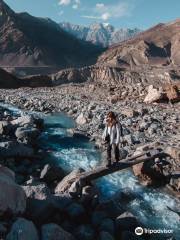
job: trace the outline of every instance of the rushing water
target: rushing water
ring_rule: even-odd
[[[146,188],[140,185],[130,170],[126,170],[126,171],[115,173],[100,179],[96,183],[100,190],[102,199],[108,199],[120,192],[124,192],[130,197],[128,202],[123,202],[125,208],[135,214],[148,229],[164,229],[173,230],[173,235],[176,240],[180,240],[180,218],[177,213],[170,211],[167,206],[173,209],[177,209],[180,205],[180,201],[158,189]],[[95,167],[101,163],[101,154],[95,149],[93,144],[89,142],[87,138],[83,137],[72,137],[68,130],[75,127],[75,123],[72,119],[61,113],[48,115],[43,115],[45,122],[45,129],[40,138],[40,146],[49,153],[47,160],[54,164],[59,165],[63,168],[68,171],[81,167],[87,170]],[[162,236],[156,234],[150,239],[166,239],[170,235],[165,234]],[[16,115],[22,114],[21,110],[5,105]]]

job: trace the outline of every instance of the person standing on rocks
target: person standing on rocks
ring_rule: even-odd
[[[110,167],[112,163],[111,160],[111,154],[112,150],[113,150],[115,158],[116,164],[119,160],[119,148],[120,138],[122,135],[122,127],[114,112],[110,111],[107,115],[106,121],[106,125],[102,136],[103,140],[107,145],[107,167]]]

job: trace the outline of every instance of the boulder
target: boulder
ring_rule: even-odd
[[[49,165],[51,164],[46,164],[41,172],[40,176],[40,180],[41,179],[47,183],[51,183],[55,181],[60,181],[64,178],[65,174],[63,169],[61,167],[51,166]]]
[[[83,206],[81,204],[77,203],[72,203],[66,210],[70,218],[77,221],[81,221],[85,215],[85,210]]]
[[[178,162],[180,162],[180,149],[176,147],[171,146],[167,146],[164,150],[165,153],[171,156],[171,158],[172,158]]]
[[[93,228],[92,229],[91,225],[81,225],[76,229],[75,233],[75,237],[76,235],[77,239],[88,240],[94,240],[95,238],[95,232]]]
[[[61,240],[75,240],[75,239],[72,234],[69,233],[63,230],[59,225],[52,223],[44,225],[43,224],[41,231],[41,239],[44,240],[56,240],[54,239]]]
[[[123,109],[121,110],[121,114],[126,116],[127,117],[131,118],[136,117],[140,114],[139,113],[133,109],[129,108],[131,109]]]
[[[0,165],[0,187],[1,191],[0,198],[0,214],[3,214],[7,212],[14,215],[21,214],[25,212],[26,206],[26,196],[24,191],[23,188],[15,183],[15,176],[13,172],[9,169]]]
[[[27,146],[22,143],[19,143],[15,141],[10,141],[6,142],[1,142],[0,145],[0,156],[3,157],[10,157],[33,157],[34,154],[34,150],[30,147]]]
[[[171,175],[170,183],[169,184],[174,190],[179,192],[180,190],[180,171],[175,171],[177,172],[173,172]]]
[[[140,238],[142,237],[138,236],[134,233],[127,230],[128,231],[123,231],[121,235],[121,240],[142,240],[145,238]]]
[[[132,167],[134,175],[138,177],[143,185],[148,186],[158,186],[165,185],[167,182],[166,176],[164,174],[162,169],[162,165],[157,164],[154,160],[153,160],[137,164]]]
[[[33,222],[27,220],[22,218],[18,218],[14,224],[13,224],[10,232],[7,236],[6,240],[39,240],[38,233],[36,228]]]
[[[82,112],[77,118],[76,121],[77,124],[82,125],[86,124],[87,123],[87,119]]]
[[[49,189],[46,185],[45,183],[38,183],[40,182],[34,183],[33,181],[32,185],[23,186],[23,188],[26,194],[27,198],[27,215],[33,220],[39,223],[40,221],[40,223],[44,222],[53,215],[55,209],[52,202],[52,196]]]
[[[135,216],[128,212],[124,212],[124,213],[117,217],[115,221],[116,226],[116,230],[118,234],[119,233],[123,231],[130,231],[134,232],[135,228],[139,226],[139,224]]]
[[[69,190],[72,184],[74,183],[80,173],[81,174],[83,171],[84,173],[84,170],[80,168],[78,169],[77,169],[73,171],[65,177],[64,177],[62,181],[59,182],[55,189],[55,193],[57,194],[60,193],[60,194],[62,193],[69,192]]]
[[[20,141],[26,143],[33,143],[37,138],[40,134],[40,132],[37,128],[29,127],[18,127],[15,132],[15,136],[17,137],[18,141]]]
[[[11,124],[14,125],[24,127],[22,126],[29,125],[27,126],[31,125],[31,127],[34,123],[34,118],[32,116],[26,115],[27,116],[22,116],[17,118],[17,119],[11,121]]]
[[[108,218],[104,219],[100,225],[99,229],[100,231],[104,231],[110,233],[112,235],[114,235],[115,231],[115,227],[114,222],[112,219]]]
[[[164,94],[162,89],[159,89],[159,90],[153,87],[153,85],[150,85],[148,89],[148,93],[144,100],[145,103],[150,103],[157,102],[163,99],[164,98]]]
[[[103,231],[101,232],[100,233],[99,240],[115,240],[115,239],[109,232]],[[128,240],[129,240],[129,239],[128,238]]]
[[[9,133],[10,129],[11,129],[11,125],[6,121],[0,121],[0,134],[3,134],[1,135]]]
[[[96,227],[100,226],[100,224],[101,224],[103,220],[107,218],[107,213],[103,211],[97,211],[99,210],[95,211],[92,213],[92,217],[91,221],[93,226]]]

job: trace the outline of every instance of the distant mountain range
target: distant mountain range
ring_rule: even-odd
[[[94,45],[78,39],[60,28],[58,24],[49,19],[38,18],[32,16],[27,13],[16,13],[2,0],[0,0],[0,66],[26,66],[30,67],[49,66],[58,67],[59,69],[63,68],[84,66],[86,65],[95,63],[97,55],[98,55],[101,49]]]
[[[93,24],[89,26],[85,26],[72,24],[67,22],[63,22],[59,24],[62,29],[78,38],[82,40],[84,40],[103,47],[107,47],[114,44],[118,43],[133,37],[137,35],[141,30],[137,28],[132,29],[126,28],[115,29],[112,25],[108,24],[98,23]]]

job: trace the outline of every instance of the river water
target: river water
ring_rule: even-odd
[[[99,179],[96,183],[100,191],[102,200],[111,198],[121,192],[126,193],[126,196],[129,196],[129,201],[123,201],[123,204],[126,209],[130,211],[149,229],[161,229],[172,230],[174,234],[162,234],[164,235],[156,234],[149,239],[156,239],[169,239],[169,236],[174,236],[176,240],[180,240],[180,218],[177,213],[170,211],[167,207],[177,210],[180,205],[180,201],[172,196],[159,189],[147,188],[140,185],[135,177],[130,170],[115,173]],[[69,129],[74,128],[75,124],[73,120],[62,113],[56,113],[58,114],[45,115],[41,115],[45,121],[45,128],[40,138],[40,147],[48,152],[46,161],[59,166],[68,171],[81,167],[86,170],[92,169],[101,164],[101,153],[95,149],[93,143],[90,143],[86,137],[72,137],[69,133]],[[20,115],[25,114],[20,110],[12,106],[6,105],[5,106],[16,115]]]

